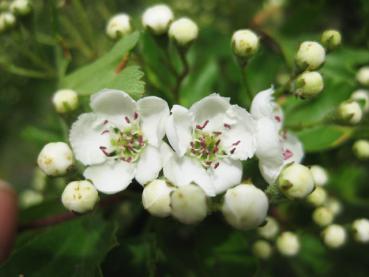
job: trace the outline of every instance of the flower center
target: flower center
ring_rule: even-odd
[[[138,118],[136,112],[132,120],[125,116],[125,120],[129,125],[121,129],[115,126],[111,126],[109,129],[105,130],[101,133],[102,135],[109,134],[110,136],[110,141],[112,149],[108,151],[108,148],[104,146],[100,146],[100,150],[108,157],[112,157],[117,160],[121,160],[127,162],[134,162],[138,160],[143,150],[147,144],[147,142],[144,138],[143,133],[139,125]],[[106,120],[104,123],[105,124],[109,123]]]

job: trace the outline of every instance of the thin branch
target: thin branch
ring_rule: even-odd
[[[188,75],[189,71],[189,66],[188,62],[186,58],[186,51],[181,49],[177,49],[180,51],[178,51],[180,58],[181,61],[183,65],[183,69],[181,73],[178,75],[175,86],[173,89],[173,95],[176,102],[178,103],[180,99],[180,89],[181,85],[183,82],[184,78]]]

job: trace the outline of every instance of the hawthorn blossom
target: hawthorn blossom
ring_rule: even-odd
[[[83,174],[85,178],[90,180],[99,191],[109,194],[115,193],[125,189],[134,178],[142,185],[157,178],[162,166],[159,149],[165,133],[165,122],[169,114],[169,108],[165,101],[157,97],[145,97],[136,102],[127,93],[117,90],[105,89],[91,96],[90,105],[92,109],[91,113],[81,114],[70,130],[70,140],[76,159],[88,167]]]
[[[259,167],[262,175],[266,181],[270,184],[274,183],[285,165],[292,162],[300,163],[304,155],[303,146],[297,137],[290,132],[282,129],[284,116],[282,110],[275,102],[273,98],[273,88],[258,93],[253,100],[251,107],[251,113],[256,121],[257,129],[256,135],[257,145],[256,155],[259,160]]]
[[[252,157],[256,149],[256,143],[254,135],[256,131],[255,123],[250,114],[244,109],[236,105],[231,105],[229,99],[216,94],[211,94],[192,105],[190,109],[178,105],[174,105],[166,125],[166,135],[173,150],[167,145],[163,145],[163,169],[165,177],[176,186],[182,186],[194,183],[201,187],[208,196],[213,196],[226,190],[231,187],[240,183],[242,176],[242,161]]]

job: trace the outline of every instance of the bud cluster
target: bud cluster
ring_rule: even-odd
[[[0,33],[1,33],[12,28],[16,25],[17,19],[17,17],[21,17],[27,15],[31,12],[32,8],[31,2],[28,0],[14,0],[8,5],[9,4],[4,5],[4,9],[0,12]]]

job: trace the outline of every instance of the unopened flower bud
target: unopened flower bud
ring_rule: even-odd
[[[46,174],[50,176],[55,176],[64,175],[67,171],[74,163],[74,159],[73,154],[70,148],[66,143],[62,142],[57,142],[53,143],[49,143],[44,146],[39,154],[37,161],[38,165],[42,171]]]
[[[163,4],[159,4],[151,7],[147,9],[144,13],[142,17],[142,23],[144,27],[152,32],[156,35],[161,35],[166,33],[169,27],[171,21],[173,20],[174,16],[172,11],[167,5]]]
[[[165,180],[158,179],[151,182],[147,185],[145,187],[142,194],[142,200],[144,208],[149,211],[152,215],[160,217],[165,217],[170,215],[171,211],[171,197],[170,195],[173,190],[167,183]]]
[[[183,46],[189,45],[189,44],[197,38],[198,34],[198,27],[195,22],[188,18],[181,18],[171,23],[169,30],[169,35],[178,45]]]
[[[369,158],[369,141],[367,140],[363,140],[363,139],[355,142],[353,146],[353,151],[356,157],[361,160],[368,160]]]
[[[365,66],[361,68],[360,68],[357,73],[356,78],[359,83],[364,86],[369,86],[369,66]]]
[[[367,90],[361,89],[357,89],[359,90],[354,91],[352,95],[351,94],[351,99],[359,102],[362,106],[364,112],[368,112],[369,110],[369,91]]]
[[[275,219],[271,217],[267,217],[266,220],[267,223],[261,227],[257,228],[259,229],[257,230],[259,235],[266,239],[272,239],[276,236],[279,231],[279,227],[278,223]]]
[[[307,196],[307,202],[317,207],[323,205],[327,199],[327,194],[325,190],[321,187],[317,186],[315,189],[312,193]]]
[[[205,194],[201,188],[193,184],[189,184],[175,189],[171,195],[171,209],[172,216],[176,218],[179,221],[185,224],[194,224],[199,222],[203,220],[207,215],[208,210],[207,205],[207,198]]]
[[[299,252],[300,248],[300,244],[297,235],[291,232],[285,231],[287,232],[283,232],[277,239],[276,242],[276,246],[278,250],[282,255],[287,256],[294,256]]]
[[[5,12],[0,14],[0,32],[5,30],[14,26],[16,22],[16,18],[15,17],[12,13],[8,12]]]
[[[224,199],[222,210],[224,216],[227,222],[234,227],[238,229],[245,230],[255,228],[262,224],[266,217],[269,205],[267,197],[264,192],[253,185],[249,184],[242,184],[227,190]]]
[[[322,233],[322,237],[324,242],[328,247],[333,248],[338,248],[345,244],[346,238],[346,233],[345,229],[341,226],[336,224],[332,224],[325,228]]]
[[[324,186],[328,182],[329,178],[327,171],[322,167],[318,165],[314,165],[310,167],[310,170],[312,174],[314,182],[316,186]]]
[[[302,70],[315,70],[317,69],[324,63],[325,59],[325,49],[319,43],[312,41],[306,41],[301,44],[300,45],[296,55],[296,63],[298,67]]]
[[[43,195],[39,192],[34,190],[28,190],[30,189],[26,190],[25,190],[20,193],[19,200],[20,206],[24,208],[27,208],[40,204],[44,199]]]
[[[349,124],[356,124],[360,122],[362,118],[362,110],[360,106],[356,101],[348,100],[340,104],[337,110],[337,114],[339,119]]]
[[[32,8],[29,0],[15,0],[11,3],[10,7],[10,11],[15,14],[18,15],[26,15],[30,13]]]
[[[325,31],[324,31],[321,37],[321,42],[325,48],[329,50],[333,50],[337,48],[337,47],[341,45],[342,39],[340,32],[336,30],[327,30]]]
[[[234,54],[242,58],[247,58],[255,54],[259,48],[259,38],[253,31],[246,29],[244,30],[239,30],[234,33],[232,37],[232,46]]]
[[[75,212],[82,213],[92,210],[97,202],[99,198],[98,193],[96,189],[90,182],[86,180],[80,181],[74,181],[68,184],[64,190],[62,194],[62,202],[66,209],[70,210]]]
[[[113,16],[108,22],[106,28],[106,32],[108,36],[112,39],[116,39],[121,37],[131,32],[132,30],[131,21],[130,16],[124,13],[123,13]]]
[[[259,240],[253,243],[252,249],[255,256],[261,259],[267,260],[266,259],[270,258],[270,257],[272,253],[272,248],[269,242],[268,242],[264,240]]]
[[[280,189],[285,196],[290,199],[299,199],[304,198],[313,191],[314,187],[314,182],[313,177],[308,167],[296,163],[292,163],[294,164],[289,165],[283,169],[278,179],[278,184]]]
[[[315,209],[312,216],[313,220],[317,225],[322,226],[326,226],[332,223],[334,216],[332,212],[332,211],[325,207],[320,207]]]
[[[76,110],[79,104],[78,95],[74,90],[68,89],[62,89],[57,91],[54,95],[52,100],[55,110],[59,113],[65,113],[70,112]]]
[[[303,98],[311,98],[321,93],[324,87],[324,84],[322,76],[319,72],[315,71],[311,71],[313,72],[305,72],[298,76],[296,80],[296,89],[295,94],[300,97]]]
[[[368,243],[369,241],[369,220],[365,218],[361,218],[363,219],[358,219],[353,222],[352,227],[354,235],[354,239],[359,242],[362,243]]]
[[[342,209],[342,204],[336,199],[332,197],[329,197],[325,205],[333,214],[335,216],[341,213],[343,208]]]

